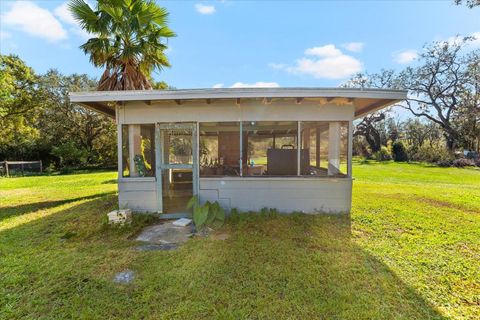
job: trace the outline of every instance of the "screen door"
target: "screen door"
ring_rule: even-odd
[[[162,217],[169,218],[186,217],[191,216],[191,210],[187,209],[187,203],[197,192],[198,179],[197,172],[197,160],[196,125],[191,123],[162,123],[157,125],[159,138],[159,155],[157,163],[157,200],[159,203],[159,211],[163,213]]]

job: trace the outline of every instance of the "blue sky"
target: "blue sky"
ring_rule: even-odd
[[[157,80],[163,80],[177,88],[223,87],[252,85],[261,86],[337,86],[357,71],[376,72],[383,68],[393,68],[399,70],[412,63],[424,44],[436,40],[444,40],[456,35],[479,35],[476,45],[480,46],[480,8],[469,9],[446,1],[215,1],[157,1],[170,12],[170,26],[179,36],[170,40],[168,54],[172,67],[154,75]],[[66,74],[83,73],[98,77],[102,71],[91,66],[86,56],[77,48],[86,40],[86,36],[72,20],[65,8],[65,1],[8,1],[2,0],[0,4],[0,50],[1,54],[16,53],[40,74],[53,67]]]

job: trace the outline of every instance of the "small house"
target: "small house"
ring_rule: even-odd
[[[351,207],[352,185],[352,133],[354,120],[405,99],[407,91],[378,89],[325,88],[231,88],[227,89],[205,89],[81,92],[70,94],[71,101],[114,118],[118,127],[118,179],[119,207],[141,212],[162,213],[164,217],[178,217],[189,215],[185,205],[194,194],[202,201],[218,201],[226,210],[257,211],[263,208],[274,208],[281,212],[302,211],[308,213],[348,213]]]

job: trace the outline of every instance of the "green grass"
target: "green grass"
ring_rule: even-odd
[[[110,172],[0,179],[0,319],[26,319],[74,318],[97,319],[115,318],[144,319],[254,318],[349,319],[479,319],[480,312],[480,170],[430,167],[425,165],[370,162],[354,164],[353,208],[351,216],[234,216],[221,231],[231,235],[227,240],[193,239],[176,251],[137,252],[133,237],[148,219],[137,218],[132,227],[112,228],[105,225],[105,213],[116,207],[116,173]],[[112,282],[113,274],[128,268],[134,270],[138,275],[132,285],[117,285]]]

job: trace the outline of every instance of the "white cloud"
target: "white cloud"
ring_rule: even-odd
[[[275,82],[257,82],[249,84],[250,83],[237,82],[230,86],[230,88],[272,88],[279,87],[279,84]]]
[[[70,24],[76,25],[77,23],[76,21],[69,10],[68,6],[68,2],[64,2],[63,4],[54,9],[54,13],[61,21],[65,23]]]
[[[362,62],[351,56],[345,54],[333,44],[330,44],[322,46],[316,47],[306,49],[304,53],[309,56],[315,56],[313,57],[303,57],[297,60],[294,66],[290,65],[274,63],[270,63],[269,66],[274,69],[286,71],[293,74],[305,74],[310,75],[316,78],[339,79],[351,77],[350,76],[363,70],[363,66]]]
[[[223,83],[220,83],[213,85],[212,89],[213,88],[223,88],[224,86],[224,84]]]
[[[472,37],[473,37],[473,40],[469,41],[467,44],[468,47],[475,48],[480,48],[480,31],[478,32],[474,32],[467,36]],[[458,36],[453,36],[446,39],[445,41],[449,43],[451,45],[458,43],[458,44],[462,41],[463,41],[464,36],[460,36],[456,35]]]
[[[412,62],[418,58],[418,53],[417,51],[413,49],[409,49],[409,50],[400,51],[393,54],[393,59],[396,63],[403,64],[408,64]]]
[[[479,48],[480,46],[480,30],[479,32],[475,32],[470,35],[475,39],[473,41],[472,39],[471,45],[475,47],[475,48]]]
[[[342,52],[332,44],[328,44],[328,45],[317,47],[309,48],[305,50],[305,54],[307,55],[311,55],[325,58],[328,57],[336,57],[342,55]]]
[[[54,14],[63,22],[70,25],[69,31],[85,40],[86,40],[92,37],[93,35],[80,27],[79,23],[75,20],[68,7],[68,2],[64,2],[63,4],[54,9]],[[92,5],[87,2],[91,7]]]
[[[1,19],[5,25],[22,30],[22,31],[34,36],[46,39],[51,42],[62,40],[67,38],[67,32],[51,12],[38,6],[34,3],[30,1],[15,1],[12,5],[9,11],[2,14]]]
[[[215,6],[211,5],[205,5],[198,3],[194,5],[198,13],[205,15],[210,15],[215,13],[216,11]]]
[[[359,52],[363,51],[365,44],[361,42],[352,42],[348,43],[345,43],[341,45],[344,48],[349,51],[354,52]]]
[[[12,36],[11,34],[5,31],[1,31],[0,29],[0,39],[3,40],[11,38]]]

